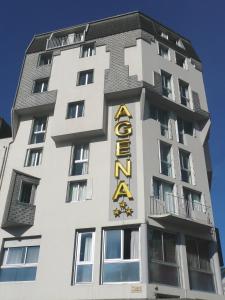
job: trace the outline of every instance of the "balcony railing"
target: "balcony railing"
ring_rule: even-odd
[[[171,194],[167,194],[164,200],[158,199],[154,196],[150,196],[150,205],[149,209],[150,217],[157,216],[157,217],[164,216],[168,216],[168,215],[182,218],[210,225],[212,224],[210,216],[210,207],[196,201],[190,201],[181,197],[178,197]]]
[[[78,43],[83,42],[85,37],[85,31],[77,33],[71,33],[66,35],[58,36],[53,34],[47,39],[46,50],[48,50],[66,46]]]

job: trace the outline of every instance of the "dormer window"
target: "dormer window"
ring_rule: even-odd
[[[185,49],[184,45],[181,39],[180,39],[176,41],[176,45],[183,49]]]
[[[168,40],[168,34],[164,33],[166,32],[161,32],[160,36],[161,34],[161,38],[162,37]]]

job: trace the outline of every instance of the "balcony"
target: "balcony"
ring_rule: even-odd
[[[150,197],[149,213],[149,217],[157,219],[159,218],[163,219],[172,220],[176,222],[187,223],[193,222],[211,227],[212,227],[211,213],[211,208],[199,202],[192,201],[192,202],[184,198],[175,196],[171,194],[167,194],[164,200],[158,199],[154,196]]]
[[[46,50],[49,50],[58,48],[62,47],[79,43],[83,42],[85,38],[85,31],[81,31],[83,32],[72,33],[61,35],[56,33],[51,34],[51,36],[47,39]]]

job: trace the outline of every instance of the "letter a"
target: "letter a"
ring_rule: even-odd
[[[132,116],[128,109],[126,105],[124,104],[125,105],[120,105],[120,106],[117,111],[114,117],[115,120],[119,120],[121,118],[119,117],[123,117],[127,116],[128,118],[132,118]]]
[[[120,181],[114,193],[113,198],[112,196],[113,201],[118,201],[118,198],[122,196],[124,196],[128,198],[129,198],[130,201],[133,197],[127,185],[124,181]]]

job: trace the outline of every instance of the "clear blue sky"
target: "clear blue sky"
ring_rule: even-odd
[[[23,0],[17,1],[9,0],[0,2],[0,55],[1,59],[0,72],[0,113],[8,122],[10,118],[10,111],[16,88],[24,52],[33,35],[81,23],[131,11],[139,10],[152,17],[176,31],[189,38],[192,42],[204,65],[204,78],[207,96],[212,119],[211,137],[210,142],[213,166],[213,178],[212,195],[216,224],[220,230],[223,250],[225,254],[225,133],[225,28],[225,0],[219,0],[137,0],[125,0],[121,1],[111,0],[66,0],[62,1],[44,0],[33,1]]]

